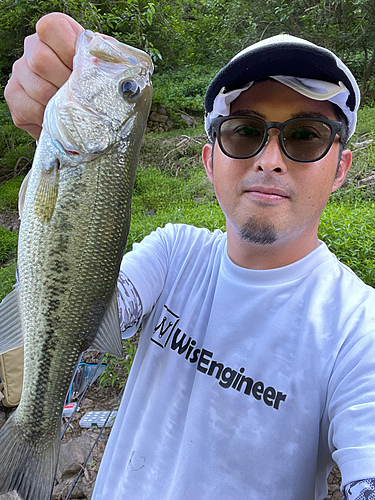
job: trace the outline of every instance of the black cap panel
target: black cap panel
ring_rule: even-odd
[[[336,59],[328,50],[318,47],[289,43],[287,43],[264,46],[249,51],[229,62],[215,77],[208,88],[205,98],[205,106],[206,112],[211,112],[213,108],[213,101],[223,87],[228,92],[242,87],[252,81],[278,75],[291,76],[314,79],[335,83],[342,81],[349,91],[349,96],[347,102],[348,107],[353,111],[355,107],[355,97],[352,85],[346,74],[337,65]]]

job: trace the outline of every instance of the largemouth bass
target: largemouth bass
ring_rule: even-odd
[[[143,52],[120,43],[86,31],[79,36],[71,77],[48,104],[45,114],[43,129],[31,171],[20,192],[21,222],[18,253],[19,286],[0,304],[0,353],[19,345],[22,330],[25,354],[22,397],[17,410],[0,430],[0,493],[16,490],[23,500],[50,500],[58,452],[63,405],[80,353],[89,346],[123,357],[116,296],[116,283],[130,225],[130,207],[137,160],[152,98],[151,76],[153,67],[150,57]]]

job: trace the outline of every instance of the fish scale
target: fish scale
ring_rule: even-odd
[[[122,350],[116,296],[116,283],[130,225],[130,207],[137,160],[151,102],[152,90],[150,79],[152,68],[151,60],[145,53],[115,41],[107,40],[86,31],[79,37],[72,75],[47,106],[42,133],[30,173],[21,190],[21,196],[26,191],[22,211],[18,253],[19,286],[12,294],[18,295],[0,305],[0,316],[6,308],[7,325],[19,324],[24,340],[24,380],[21,400],[17,410],[0,430],[0,494],[15,489],[23,500],[50,500],[58,452],[62,410],[67,392],[81,352],[89,346],[121,356]],[[18,322],[9,320],[9,309],[16,302]],[[126,96],[121,91],[123,81],[129,82]],[[3,335],[9,339],[9,332],[3,333],[0,326],[0,353]]]

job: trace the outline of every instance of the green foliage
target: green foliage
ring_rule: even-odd
[[[104,372],[100,374],[99,382],[102,387],[108,386],[121,388],[125,384],[133,362],[136,351],[136,342],[133,338],[129,339],[123,340],[123,346],[125,353],[124,359],[121,360],[107,353],[102,362],[107,365],[107,367]]]
[[[351,204],[343,202],[338,203],[334,202],[330,202],[323,213],[319,229],[319,237],[327,244],[330,249],[341,261],[352,269],[364,282],[375,288],[375,204],[370,201],[363,201],[360,203]]]
[[[352,166],[349,171],[347,177],[346,190],[340,190],[334,194],[334,198],[341,199],[344,193],[346,197],[350,192],[350,197],[357,200],[370,199],[375,200],[374,187],[365,187],[361,183],[363,179],[375,173],[375,144],[374,140],[375,134],[375,108],[370,108],[366,106],[358,112],[358,121],[356,131],[349,143],[349,147],[353,153],[353,159]],[[355,189],[362,186],[362,189]]]
[[[190,66],[179,70],[170,70],[160,73],[155,74],[153,78],[154,92],[153,101],[157,102],[178,110],[184,110],[192,112],[199,112],[203,117],[204,109],[204,99],[205,93],[210,82],[215,75],[217,70],[209,66],[198,67],[194,66]]]
[[[9,210],[17,210],[18,202],[18,193],[21,185],[24,178],[23,176],[19,176],[11,179],[2,185],[0,185],[0,211]]]
[[[137,171],[134,189],[133,200],[135,209],[145,212],[152,210],[158,212],[166,210],[178,200],[179,202],[186,198],[182,184],[177,178],[164,177],[158,169],[154,168],[150,168]]]
[[[375,107],[364,106],[363,108],[358,111],[358,120],[357,124],[356,131],[353,137],[352,142],[363,139],[363,137],[371,134],[371,138],[375,137],[373,134],[375,130]]]
[[[10,255],[14,257],[17,253],[18,233],[6,230],[4,227],[0,226],[0,263],[4,263],[9,259]]]
[[[16,259],[14,259],[6,265],[0,268],[0,302],[7,295],[11,292],[16,281],[15,275],[16,263]]]
[[[223,216],[217,204],[213,199],[213,190],[206,176],[202,166],[191,166],[187,168],[181,167],[178,177],[165,174],[151,164],[148,168],[140,169],[137,172],[132,203],[132,217],[127,246],[127,252],[132,248],[133,243],[141,241],[145,236],[158,227],[162,227],[169,222],[182,223],[188,223],[196,226],[214,228],[216,223],[223,226]],[[157,153],[155,153],[154,164],[157,163]]]
[[[185,88],[186,95],[181,91],[183,101],[187,98],[187,109],[197,109],[199,96],[203,94],[202,88],[207,78],[207,72],[218,70],[240,50],[254,42],[282,32],[301,37],[333,50],[347,63],[361,84],[362,92],[366,102],[374,102],[375,83],[373,50],[375,46],[375,5],[373,0],[338,0],[327,2],[312,0],[270,0],[263,2],[256,0],[178,0],[22,0],[3,0],[0,4],[0,86],[4,86],[12,69],[12,63],[22,55],[24,38],[35,31],[35,24],[42,15],[50,12],[61,11],[73,17],[86,28],[112,35],[121,41],[147,51],[157,65],[157,73],[161,75],[166,70],[178,70],[200,74],[202,84],[198,81]],[[183,105],[181,100],[176,108],[181,109]]]
[[[22,172],[27,170],[31,165],[33,156],[35,151],[35,141],[24,131],[18,128],[13,124],[9,110],[5,102],[0,102],[0,184],[11,177],[18,175]]]

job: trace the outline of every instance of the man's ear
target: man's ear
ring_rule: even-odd
[[[331,192],[335,191],[342,185],[344,181],[348,171],[352,163],[352,152],[349,150],[344,150],[342,153],[338,168],[336,174]]]
[[[213,166],[212,162],[213,150],[213,145],[208,143],[204,145],[202,152],[202,160],[208,177],[211,183],[212,185],[213,183]]]

